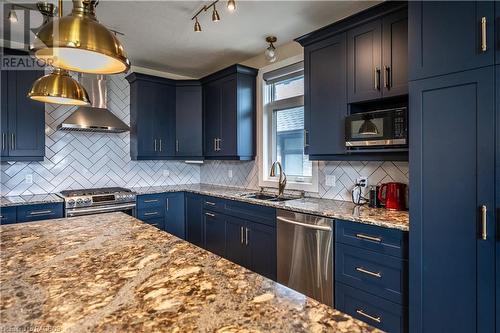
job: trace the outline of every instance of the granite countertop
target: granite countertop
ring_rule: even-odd
[[[20,196],[10,196],[4,197],[3,195],[0,199],[0,207],[4,207],[24,205],[34,204],[53,203],[61,203],[65,201],[62,198],[55,194],[50,193],[48,194],[22,195]]]
[[[357,206],[349,202],[329,199],[313,198],[305,198],[297,199],[281,202],[273,202],[254,199],[245,197],[246,194],[257,192],[255,190],[247,189],[205,184],[159,186],[149,187],[136,187],[130,189],[138,194],[148,194],[183,191],[205,195],[246,202],[299,212],[340,219],[408,231],[409,229],[409,215],[407,211],[392,211],[378,208],[370,208],[366,206]],[[54,194],[49,194],[45,195],[22,196],[12,197],[1,197],[0,207],[12,206],[26,204],[57,202],[62,202],[61,198]]]
[[[407,211],[393,211],[381,208],[371,208],[367,206],[357,206],[350,202],[337,200],[316,198],[303,198],[279,202],[264,201],[245,197],[246,194],[257,192],[253,190],[246,189],[204,184],[195,184],[193,185],[183,185],[131,188],[138,194],[145,194],[184,191],[217,197],[273,207],[276,208],[340,219],[408,231],[409,229],[409,215]]]
[[[0,226],[1,248],[0,257],[2,262],[0,278],[1,306],[0,331],[33,330],[63,332],[312,332],[381,332],[364,323],[213,254],[122,213],[105,214],[29,223]]]

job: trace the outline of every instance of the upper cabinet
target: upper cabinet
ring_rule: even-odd
[[[202,99],[202,89],[199,81],[178,81],[176,89],[176,130],[175,155],[180,158],[199,159],[203,158],[203,148],[202,146],[203,140]]]
[[[206,159],[251,160],[255,155],[255,119],[256,115],[255,106],[256,77],[257,73],[256,69],[240,65],[234,65],[202,79],[203,89],[204,129],[204,155]]]
[[[407,10],[405,9],[388,15],[376,20],[361,25],[348,31],[348,103],[360,102],[407,94],[407,39],[408,27]]]
[[[306,142],[305,149],[311,160],[320,159],[326,155],[345,154],[344,133],[344,119],[347,114],[346,71],[346,34],[342,33],[305,47],[304,52],[305,97],[304,102]]]
[[[409,24],[409,53],[413,59],[410,63],[409,70],[410,80],[413,80],[486,66],[494,63],[495,56],[494,17],[494,1],[489,2],[485,1],[444,2],[424,1],[420,2],[409,2],[410,19]],[[452,11],[454,15],[442,15]]]
[[[34,101],[26,96],[34,81],[44,75],[43,71],[28,70],[10,71],[1,71],[1,157],[3,161],[43,161],[45,152],[45,104],[40,102]]]
[[[178,81],[137,73],[132,73],[126,77],[130,84],[130,123],[131,127],[130,142],[131,157],[135,160],[190,159],[202,159],[201,135],[202,131],[201,120],[201,87],[197,81]]]

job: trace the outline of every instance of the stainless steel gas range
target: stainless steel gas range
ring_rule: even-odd
[[[62,191],[58,194],[64,199],[65,205],[65,216],[70,217],[119,211],[124,212],[132,216],[135,216],[136,201],[136,194],[128,189],[117,187],[111,187],[107,188],[71,190]]]

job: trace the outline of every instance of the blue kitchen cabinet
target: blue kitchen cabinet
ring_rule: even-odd
[[[197,194],[189,193],[185,193],[185,211],[186,239],[187,241],[200,247],[204,247],[203,214],[203,196]]]
[[[409,78],[413,80],[487,66],[493,64],[495,55],[494,28],[494,1],[409,1],[409,36],[408,51],[413,59],[409,63]],[[486,24],[485,34],[486,44],[486,49],[482,50],[482,21],[484,17]]]
[[[496,80],[495,84],[496,90],[496,157],[496,177],[495,181],[496,187],[496,214],[497,222],[500,217],[500,152],[500,128],[500,65],[496,65]],[[496,226],[496,297],[496,332],[500,333],[500,220]],[[500,6],[497,2],[496,6],[497,8],[497,17],[500,18]],[[500,35],[498,35],[499,39]]]
[[[130,151],[132,160],[152,160],[175,159],[176,141],[175,133],[176,101],[176,92],[175,81],[168,79],[153,76],[139,73],[132,73],[126,77],[130,84]]]
[[[17,221],[17,211],[16,207],[0,207],[0,224],[2,225],[16,223]]]
[[[17,222],[27,222],[43,220],[61,218],[63,217],[63,203],[48,203],[46,204],[38,204],[17,206]]]
[[[226,257],[226,217],[222,214],[204,209],[203,212],[203,221],[204,237],[205,249],[222,257]]]
[[[495,43],[496,63],[496,64],[500,64],[500,5],[497,0],[495,4],[495,39],[496,37]]]
[[[495,88],[495,75],[494,66],[410,82],[410,181],[411,185],[410,202],[410,332],[495,332],[495,238],[495,213]],[[436,59],[445,54],[450,64],[435,62],[431,66],[436,74],[451,70],[460,64],[466,67],[487,63],[488,55],[478,55],[466,59],[458,50],[462,47],[467,49],[464,54],[476,48],[467,44],[473,41],[467,30],[472,28],[472,16],[490,14],[481,10],[490,7],[488,3],[462,3],[451,6],[431,3],[426,3],[418,7],[424,10],[424,23],[430,22],[430,27],[424,25],[425,37],[442,41],[442,45],[435,44],[436,49],[427,50],[428,42],[424,40],[425,52],[440,53]],[[420,65],[421,59],[418,52],[412,61],[413,65]],[[451,33],[454,29],[464,33],[453,37]],[[435,12],[436,22],[430,19],[431,9]],[[418,74],[429,74],[424,66]],[[440,28],[436,27],[438,15]],[[482,206],[488,209],[483,214]],[[466,44],[458,43],[458,38]],[[439,64],[442,68],[433,68]]]
[[[226,228],[226,258],[233,262],[245,267],[248,267],[248,252],[247,248],[248,244],[246,231],[246,221],[240,219],[235,217],[227,217]]]
[[[304,78],[305,82],[304,103],[305,153],[309,155],[309,160],[320,160],[326,155],[345,154],[345,146],[344,119],[347,114],[346,71],[346,34],[343,33],[304,47]]]
[[[45,104],[37,101],[31,100],[27,95],[33,83],[44,74],[42,70],[20,70],[16,71],[12,70],[6,71],[1,72],[1,155],[2,161],[43,161],[45,153]],[[5,54],[16,54],[22,56],[27,54],[21,53],[4,49]]]
[[[202,105],[202,89],[200,81],[191,80],[186,81],[176,81],[176,102],[175,131],[176,135],[175,148],[175,156],[179,158],[192,159],[198,160],[203,158],[203,128]]]
[[[136,212],[137,218],[149,224],[153,225],[162,230],[165,230],[166,201],[166,193],[159,193],[157,194],[151,194],[141,195],[137,196],[137,214]]]
[[[256,78],[257,70],[252,68],[240,65],[234,65],[201,79],[203,85],[204,135],[204,156],[208,159],[241,160],[252,160],[255,155],[255,100]]]
[[[185,198],[183,192],[175,192],[171,193],[166,193],[166,203],[165,226],[165,230],[170,233],[182,239],[186,239],[185,232]]]

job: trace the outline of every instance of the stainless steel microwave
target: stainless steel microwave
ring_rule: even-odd
[[[360,113],[356,113],[346,117],[345,124],[345,144],[348,149],[359,149],[389,147],[394,148],[403,148],[408,147],[408,114],[406,106],[401,108],[387,109]]]

